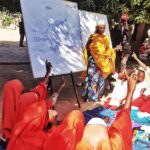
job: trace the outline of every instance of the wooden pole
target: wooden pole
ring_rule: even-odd
[[[81,109],[81,107],[78,94],[75,84],[73,72],[71,70],[71,77],[73,85],[74,90],[76,97],[79,109],[80,107]]]
[[[47,89],[51,88],[50,89],[51,95],[53,92],[53,88],[52,77],[55,75],[53,75],[49,77],[48,86],[47,84]]]

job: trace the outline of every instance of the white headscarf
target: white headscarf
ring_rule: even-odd
[[[101,19],[102,20],[98,20],[97,22],[97,25],[106,25],[105,21]]]
[[[97,117],[93,117],[95,118],[90,119],[87,124],[88,125],[96,124],[94,125],[98,124],[96,125],[102,125],[106,127],[107,127],[107,125],[103,119]]]

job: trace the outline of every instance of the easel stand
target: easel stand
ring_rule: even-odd
[[[75,84],[73,72],[71,70],[71,77],[73,85],[74,90],[76,97],[79,109],[80,107],[81,109],[81,107],[78,94]]]
[[[79,108],[81,108],[80,102],[79,99],[80,101],[78,94],[75,84],[74,76],[72,70],[71,73],[63,75],[57,75],[59,76],[63,76],[70,75],[71,77],[72,82],[74,91],[75,93],[78,105]],[[53,84],[52,79],[56,76],[53,75],[49,77],[48,88],[47,86],[48,90],[50,88],[51,95],[53,92]]]

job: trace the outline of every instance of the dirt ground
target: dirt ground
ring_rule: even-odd
[[[25,47],[19,47],[19,34],[18,29],[14,30],[6,29],[0,29],[0,108],[2,108],[2,101],[3,85],[9,80],[13,79],[17,79],[21,80],[26,90],[27,89],[31,89],[37,85],[42,79],[34,79],[32,73],[28,52],[27,46]],[[59,120],[63,119],[66,114],[70,111],[74,109],[79,109],[77,103],[76,97],[74,91],[71,76],[65,76],[66,80],[67,80],[67,84],[63,90],[58,98],[58,100],[55,108],[58,112],[58,118]],[[80,98],[81,108],[80,110],[85,111],[83,110],[91,109],[97,106],[97,104],[91,103],[87,103],[82,100],[80,96],[81,94],[81,87],[77,87],[78,94]],[[57,89],[59,85],[61,80],[60,77],[55,77],[52,79],[53,87],[53,92]],[[74,74],[75,79],[75,83],[79,83],[79,73],[75,73],[77,74]],[[0,123],[1,121],[1,115],[2,109],[0,109]],[[50,90],[49,93],[50,95]]]

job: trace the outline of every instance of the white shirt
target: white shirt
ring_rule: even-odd
[[[136,85],[133,95],[133,100],[134,100],[139,97],[140,97],[141,91],[143,88],[146,88],[146,82],[144,81],[141,82],[136,84]]]
[[[146,92],[145,90],[144,95],[147,95],[145,96],[150,95],[150,67],[147,67],[145,72],[146,78],[145,76],[146,84]]]
[[[109,104],[112,105],[119,106],[120,105],[120,101],[124,98],[126,97],[127,93],[127,81],[123,81],[119,79],[118,79],[113,90],[113,91],[111,95],[111,99]]]
[[[145,71],[146,74],[149,75],[150,78],[150,67],[147,67]]]

